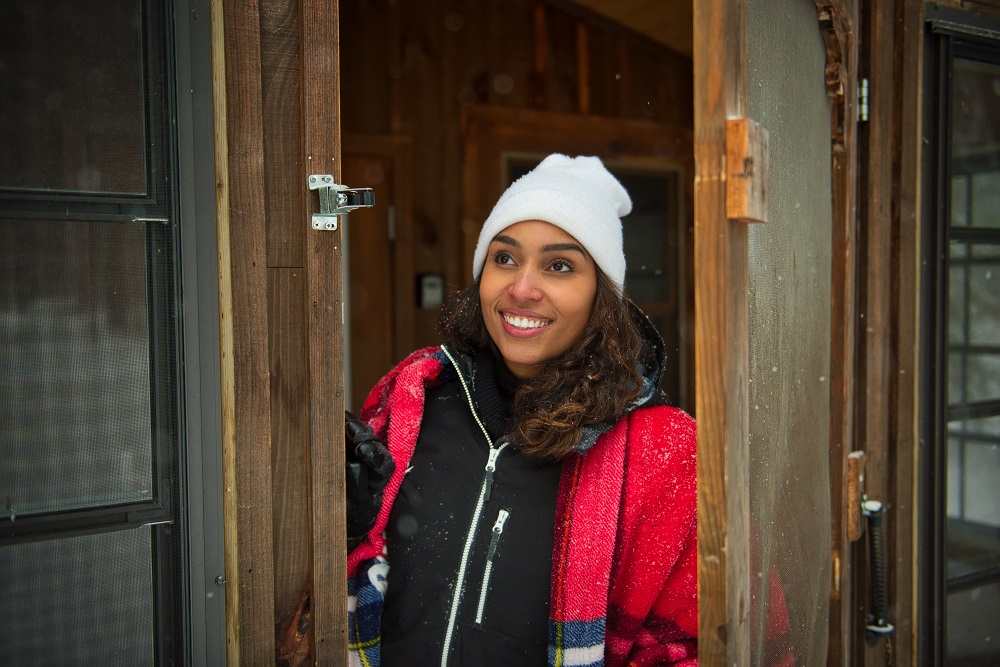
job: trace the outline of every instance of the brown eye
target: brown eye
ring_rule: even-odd
[[[515,263],[513,259],[509,253],[505,251],[500,251],[495,253],[493,257],[493,262],[499,265],[507,265]]]

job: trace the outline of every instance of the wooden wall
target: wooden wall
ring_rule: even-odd
[[[414,287],[396,296],[414,309],[411,337],[397,342],[397,348],[408,349],[438,342],[433,328],[438,311],[415,308],[416,276],[423,273],[443,273],[447,292],[470,282],[470,268],[464,265],[461,232],[462,140],[459,117],[462,107],[480,105],[653,121],[693,128],[692,60],[567,2],[543,2],[539,0],[433,0],[417,3],[394,0],[341,0],[341,77],[344,93],[340,108],[345,135],[389,135],[410,140],[410,164],[404,177],[412,190],[412,208],[398,213],[399,224],[412,224],[412,268]]]
[[[340,143],[337,76],[337,4],[318,0],[278,0],[261,4],[212,0],[222,374],[224,500],[226,556],[227,664],[302,664],[311,657],[318,665],[346,663],[346,602],[344,497],[342,288],[339,233],[310,230],[310,213],[318,208],[318,197],[307,189],[307,174],[338,174]]]

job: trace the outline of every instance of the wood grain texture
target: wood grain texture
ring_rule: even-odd
[[[261,78],[263,141],[265,161],[264,193],[267,239],[270,400],[271,404],[271,466],[274,600],[273,621],[281,638],[296,614],[299,601],[309,585],[311,573],[311,536],[309,467],[310,435],[308,425],[309,370],[306,356],[308,345],[305,317],[305,286],[304,253],[307,219],[303,213],[306,192],[302,150],[302,75],[299,3],[294,0],[285,0],[261,5]],[[296,647],[303,653],[308,650],[306,638]],[[278,653],[289,653],[291,647],[279,645]]]
[[[340,241],[340,232],[310,231],[306,235],[306,315],[308,338],[309,390],[309,412],[312,520],[312,607],[314,637],[313,662],[320,665],[346,665],[347,588],[346,583],[346,533],[344,467],[343,283]],[[340,137],[339,19],[338,5],[320,0],[303,0],[301,7],[302,16],[303,162],[308,173],[330,173],[339,179]],[[304,221],[318,206],[318,198],[309,197],[302,213]]]
[[[233,369],[234,474],[223,473],[235,479],[234,487],[225,491],[235,495],[235,515],[226,515],[227,524],[236,523],[236,544],[227,543],[227,551],[236,548],[235,558],[226,557],[235,567],[227,573],[228,587],[238,587],[238,603],[226,611],[236,615],[238,664],[262,664],[274,661],[273,590],[273,559],[271,525],[270,424],[266,262],[263,127],[261,122],[260,41],[260,20],[256,5],[233,2],[222,2],[224,39],[221,45],[225,53],[225,80],[228,157],[229,219]]]
[[[889,496],[895,518],[888,546],[895,563],[891,585],[891,613],[897,636],[893,640],[893,664],[913,664],[917,655],[917,625],[918,613],[914,582],[917,576],[917,527],[918,433],[919,370],[920,328],[919,290],[913,288],[919,281],[921,267],[919,259],[919,225],[930,223],[920,219],[922,134],[920,106],[921,84],[924,78],[922,52],[923,3],[912,0],[906,0],[897,5],[894,57],[901,103],[896,122],[898,126],[898,217],[895,221],[893,264],[898,267],[892,289],[896,327],[894,363],[889,375],[893,388],[892,451]]]
[[[406,136],[364,135],[343,133],[342,138],[344,164],[352,156],[367,156],[380,158],[388,164],[387,179],[380,189],[376,188],[376,208],[382,209],[385,214],[394,218],[395,238],[391,243],[390,260],[392,264],[393,286],[392,310],[393,334],[393,358],[394,364],[413,351],[410,342],[414,325],[415,300],[411,298],[414,292],[412,247],[413,241],[412,203],[413,191],[409,167],[412,163],[412,143]],[[386,256],[383,252],[373,256],[366,255],[353,247],[350,249],[353,273],[354,259],[375,266],[386,261]],[[359,175],[358,184],[366,188],[370,185],[367,178]],[[345,173],[345,180],[351,181]]]
[[[358,413],[367,394],[379,379],[400,361],[393,348],[394,332],[393,309],[385,307],[393,302],[396,265],[392,260],[394,246],[389,237],[393,169],[391,156],[365,155],[350,152],[345,145],[342,154],[343,180],[376,188],[376,207],[353,211],[346,220],[344,234],[348,235],[349,271],[349,294],[351,346],[351,374],[349,410]],[[374,182],[366,174],[380,176],[381,180]]]
[[[767,223],[768,214],[769,136],[767,130],[748,118],[731,118],[726,119],[726,214],[728,218],[747,223]]]
[[[855,567],[853,541],[857,541],[861,519],[852,494],[861,493],[850,470],[850,454],[855,448],[854,414],[857,323],[857,175],[856,168],[858,158],[856,108],[858,65],[858,8],[855,0],[818,1],[817,16],[826,47],[827,92],[831,100],[832,180],[833,232],[831,250],[834,260],[831,267],[830,435],[831,541],[834,562],[839,564],[831,583],[828,665],[845,664],[856,636],[853,573]]]
[[[305,271],[299,268],[268,268],[268,319],[270,323],[270,380],[272,444],[271,465],[274,578],[274,622],[283,629],[295,612],[302,592],[309,584],[311,567],[311,532],[309,469],[308,341],[306,335],[305,308]]]
[[[696,407],[699,425],[698,459],[699,587],[699,661],[703,666],[749,665],[749,524],[748,383],[747,226],[727,220],[725,202],[725,119],[742,116],[746,106],[746,74],[747,52],[745,3],[722,0],[708,0],[695,4],[694,35],[695,179],[695,271]]]
[[[296,0],[273,0],[261,5],[261,53],[262,67],[261,86],[264,136],[265,178],[264,198],[267,224],[267,266],[272,267],[302,267],[304,263],[304,246],[306,225],[300,216],[303,207],[304,183],[298,176],[303,170],[301,150],[301,81],[299,5]]]
[[[215,132],[216,206],[220,324],[220,387],[223,488],[223,521],[224,539],[227,666],[239,665],[240,657],[239,639],[238,532],[236,497],[235,404],[235,370],[233,360],[232,293],[232,258],[230,237],[228,131],[226,97],[226,73],[223,4],[223,0],[211,0],[213,111]]]
[[[861,311],[859,315],[860,380],[864,391],[857,396],[857,415],[861,449],[867,453],[866,492],[870,498],[887,502],[890,490],[890,427],[894,381],[891,377],[891,365],[894,326],[891,299],[892,279],[893,228],[892,219],[894,167],[894,105],[895,85],[893,57],[895,13],[892,4],[874,3],[869,8],[865,43],[869,84],[869,120],[859,131],[859,139],[865,144],[861,167],[864,198],[859,203],[862,216],[860,246],[864,249],[862,276],[859,293]],[[896,638],[890,637],[871,647],[855,639],[863,654],[858,664],[887,665],[889,646]],[[869,593],[866,575],[858,583],[856,598],[859,604],[867,605]],[[894,511],[886,514],[886,534],[891,535],[897,520]],[[887,562],[895,562],[891,541],[887,541]]]

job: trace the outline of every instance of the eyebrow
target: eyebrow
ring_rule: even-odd
[[[545,245],[541,248],[542,252],[576,251],[585,256],[586,254],[582,247],[575,243],[557,243]],[[513,238],[502,234],[494,237],[494,241],[503,243],[517,248],[521,248],[521,243]]]

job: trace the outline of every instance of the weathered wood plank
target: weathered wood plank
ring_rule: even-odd
[[[911,554],[917,552],[915,489],[919,478],[916,472],[919,437],[916,428],[919,393],[917,357],[919,349],[919,290],[913,288],[920,276],[918,224],[932,224],[919,217],[922,143],[920,137],[921,110],[918,102],[924,76],[921,57],[923,42],[923,3],[915,0],[901,2],[896,24],[894,58],[901,105],[898,120],[899,154],[898,217],[895,221],[893,264],[898,267],[892,289],[896,330],[894,362],[889,379],[892,384],[894,418],[891,427],[893,451],[889,494],[894,516],[892,537],[888,540],[889,554],[894,565],[891,583],[891,617],[896,629],[892,650],[892,663],[903,665],[916,663],[918,609],[913,583],[918,574]]]
[[[748,223],[767,222],[768,212],[769,138],[767,130],[748,118],[728,118],[726,122],[726,214],[728,218]]]
[[[340,233],[309,230],[306,236],[306,277],[309,385],[309,412],[312,519],[312,578],[311,601],[314,634],[313,663],[323,665],[346,665],[347,588],[346,583],[346,522],[344,496],[344,454],[343,287]],[[330,173],[340,179],[340,139],[339,4],[318,0],[303,0],[301,7],[302,16],[303,162],[308,173]],[[302,213],[303,225],[311,211],[318,210],[318,197],[309,197]]]
[[[311,529],[309,486],[308,367],[305,313],[305,271],[300,268],[269,268],[268,273],[268,319],[270,323],[270,382],[272,449],[271,459],[272,479],[272,520],[274,540],[274,622],[284,629],[295,612],[300,596],[310,581]]]
[[[868,496],[884,503],[889,500],[890,476],[890,419],[892,386],[891,369],[893,326],[891,295],[893,266],[892,261],[893,246],[892,233],[894,113],[893,102],[895,91],[892,51],[895,19],[893,6],[875,3],[868,10],[868,34],[863,42],[869,46],[867,71],[870,82],[869,121],[859,129],[859,140],[866,145],[861,163],[861,182],[865,183],[864,198],[858,203],[862,216],[860,247],[864,249],[862,279],[860,286],[859,341],[863,393],[858,392],[857,415],[861,446],[868,456],[865,483]],[[863,665],[886,665],[888,641],[880,641],[874,648],[854,640],[863,652]],[[858,582],[857,604],[867,604],[869,592],[866,577]],[[886,514],[886,535],[893,534],[897,519],[894,511]],[[891,539],[887,543],[886,562],[895,562]]]
[[[264,664],[274,661],[270,454],[270,411],[268,385],[268,322],[263,310],[267,299],[264,200],[264,158],[261,117],[259,16],[257,6],[221,0],[212,3],[216,89],[225,95],[216,97],[216,119],[223,120],[226,131],[220,142],[221,191],[228,190],[229,197],[220,204],[220,282],[228,295],[219,304],[223,339],[224,455],[227,586],[227,658],[230,664]],[[232,335],[231,356],[227,357],[229,331]],[[228,250],[228,263],[221,257]]]
[[[227,584],[225,589],[227,666],[239,665],[239,604],[237,535],[235,425],[235,370],[233,362],[232,293],[232,257],[230,237],[228,151],[227,136],[225,43],[222,0],[211,0],[211,11],[213,98],[213,110],[215,134],[216,198],[216,211],[220,322],[220,371],[221,437],[222,443],[224,556]]]
[[[855,636],[853,572],[855,567],[852,544],[861,528],[861,514],[854,511],[851,496],[858,485],[849,457],[855,448],[854,426],[856,317],[857,297],[856,278],[857,260],[856,168],[858,156],[856,113],[856,84],[858,68],[858,50],[856,32],[859,18],[856,0],[816,1],[820,26],[827,48],[827,92],[831,98],[832,178],[833,233],[831,251],[834,260],[831,267],[830,444],[831,534],[833,573],[831,589],[828,653],[828,665],[847,664]]]
[[[299,120],[301,116],[300,45],[298,6],[297,0],[277,0],[261,4],[261,85],[264,137],[265,177],[264,181],[267,228],[267,266],[272,267],[303,267],[305,227],[300,217],[305,189],[299,175],[303,169],[300,150],[301,128]]]
[[[695,4],[694,35],[695,179],[695,267],[696,409],[699,425],[698,459],[699,585],[699,664],[715,667],[749,664],[749,524],[748,381],[747,226],[726,219],[725,164],[725,119],[742,116],[746,105],[746,5],[743,1],[707,0]]]

